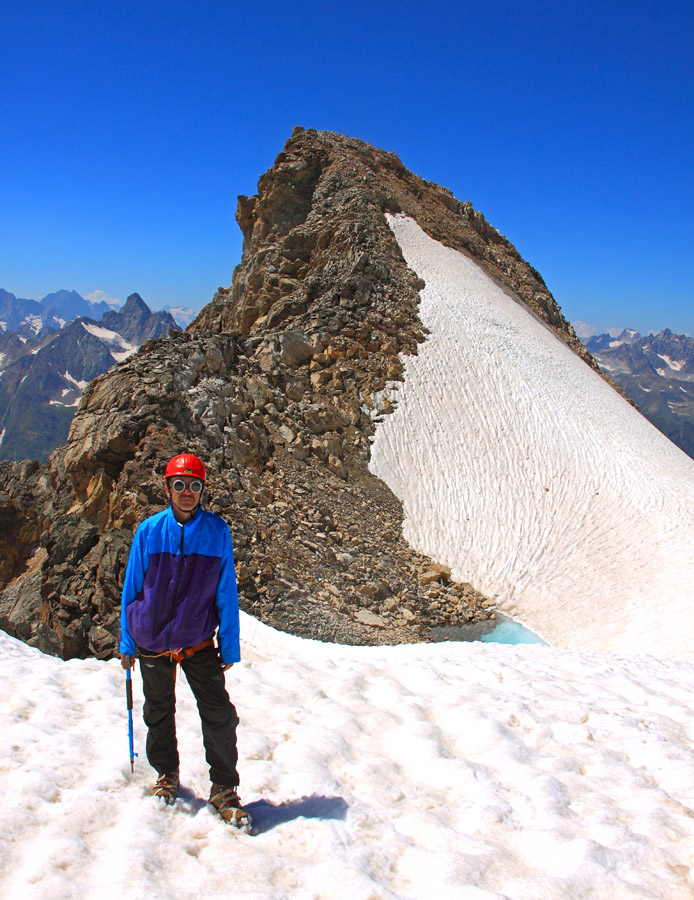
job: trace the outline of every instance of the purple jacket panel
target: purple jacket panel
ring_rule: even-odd
[[[215,601],[220,569],[220,558],[195,554],[183,556],[163,552],[150,554],[142,592],[128,606],[126,612],[130,634],[138,646],[153,652],[195,646],[213,635],[219,625]]]

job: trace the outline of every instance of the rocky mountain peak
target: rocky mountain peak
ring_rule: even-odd
[[[257,196],[239,198],[237,220],[244,234],[243,258],[230,287],[222,288],[183,334],[169,331],[87,386],[65,445],[54,452],[45,466],[0,463],[0,517],[10,525],[0,540],[6,561],[1,572],[0,626],[52,652],[66,656],[113,653],[117,636],[120,581],[135,525],[163,505],[162,474],[166,460],[185,449],[202,456],[209,469],[208,504],[231,524],[242,607],[274,626],[307,636],[354,643],[384,643],[427,639],[433,627],[475,621],[487,628],[492,605],[468,583],[452,583],[449,571],[413,551],[402,538],[402,505],[367,466],[376,423],[396,406],[403,356],[414,354],[427,336],[418,315],[421,280],[407,268],[384,213],[406,213],[434,238],[467,254],[592,364],[538,273],[471,205],[409,172],[395,155],[339,134],[296,128],[271,169],[260,177]],[[134,294],[119,315],[141,309]]]
[[[137,293],[133,293],[127,297],[126,302],[120,311],[124,313],[128,312],[131,313],[135,310],[150,312],[149,308],[145,303],[141,296]]]
[[[190,328],[252,335],[281,328],[297,327],[310,334],[323,330],[331,332],[363,323],[363,312],[403,300],[403,287],[395,273],[402,268],[401,254],[383,215],[387,212],[411,215],[431,237],[466,253],[525,302],[583,358],[592,362],[537,271],[524,262],[513,246],[471,204],[457,200],[451,192],[408,171],[397,156],[356,139],[334,133],[296,128],[272,168],[259,179],[257,196],[240,197],[236,219],[244,235],[244,256],[230,289],[221,289]]]
[[[47,307],[52,307],[67,318],[71,318],[78,315],[88,315],[90,311],[90,305],[74,290],[61,289],[55,292],[50,293],[42,298],[41,305]]]
[[[121,310],[112,310],[104,314],[101,320],[101,325],[105,328],[115,331],[128,341],[134,344],[139,345],[152,338],[158,337],[171,329],[175,330],[179,327],[169,312],[157,312],[153,313],[138,293],[130,294]]]

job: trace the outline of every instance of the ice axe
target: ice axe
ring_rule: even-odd
[[[131,670],[129,667],[126,671],[126,696],[128,715],[128,726],[129,750],[131,769],[131,773],[134,773],[134,759],[138,754],[134,752],[133,713],[132,715],[133,705]]]

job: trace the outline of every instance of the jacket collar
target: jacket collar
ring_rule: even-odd
[[[179,527],[189,527],[199,522],[200,518],[202,517],[203,509],[201,504],[199,504],[195,512],[187,522],[181,524],[175,517],[171,504],[169,504],[166,511],[171,522],[176,524]]]

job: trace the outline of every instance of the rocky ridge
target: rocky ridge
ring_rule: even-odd
[[[397,405],[397,382],[402,380],[402,355],[413,354],[427,335],[418,318],[419,280],[405,265],[383,213],[405,212],[438,239],[469,254],[592,364],[538,274],[471,206],[409,173],[394,155],[337,134],[296,129],[272,168],[260,180],[256,198],[240,197],[237,218],[244,234],[244,255],[230,288],[221,288],[189,329],[154,340],[87,386],[66,442],[44,465],[0,463],[0,542],[3,552],[0,626],[47,651],[67,657],[113,654],[118,630],[119,589],[134,526],[164,503],[161,476],[166,459],[185,448],[204,457],[209,465],[208,506],[231,524],[242,607],[273,626],[309,637],[354,643],[386,643],[428,639],[431,627],[489,620],[495,604],[466,583],[451,583],[449,570],[414,552],[402,539],[402,505],[368,469],[369,449],[377,422]]]

